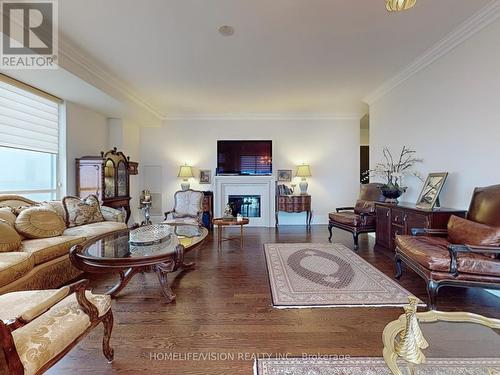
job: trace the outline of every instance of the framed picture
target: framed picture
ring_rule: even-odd
[[[417,208],[430,209],[434,208],[439,199],[439,195],[442,189],[447,178],[448,174],[446,171],[442,173],[430,173],[427,178],[419,197],[417,203]]]
[[[291,182],[292,180],[293,173],[292,170],[278,170],[277,175],[277,181],[280,182]]]
[[[211,184],[211,170],[200,170],[200,184]]]

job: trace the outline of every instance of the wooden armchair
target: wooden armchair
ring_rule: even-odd
[[[396,278],[400,278],[402,274],[402,262],[423,278],[427,283],[430,309],[436,309],[438,291],[443,286],[466,287],[480,287],[490,289],[500,289],[500,185],[496,185],[485,188],[477,188],[474,192],[466,220],[452,215],[448,224],[448,230],[412,229],[413,236],[396,236]]]
[[[203,200],[204,196],[203,192],[189,189],[188,190],[178,191],[174,194],[174,208],[170,211],[165,212],[165,222],[172,223],[179,223],[196,224],[201,225],[203,212]],[[168,219],[170,215],[172,219]]]
[[[110,297],[106,295],[94,295],[87,290],[89,283],[87,279],[56,290],[45,290],[12,292],[0,296],[0,342],[9,373],[17,375],[28,374],[42,374],[56,363],[93,329],[102,322],[104,327],[103,350],[105,356],[111,363],[114,353],[109,344],[113,323],[113,317]]]
[[[381,188],[382,184],[375,183],[361,185],[360,194],[355,207],[345,207],[337,208],[335,213],[329,213],[329,241],[331,242],[333,234],[332,231],[333,227],[352,232],[354,243],[354,249],[358,249],[358,240],[359,234],[364,233],[375,232],[376,228],[375,202],[384,202],[386,198],[382,195]]]

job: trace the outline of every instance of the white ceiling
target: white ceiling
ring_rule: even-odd
[[[397,73],[480,9],[491,0],[418,0],[417,6],[410,11],[390,14],[385,9],[384,0],[88,0],[60,0],[60,29],[62,37],[132,87],[134,93],[163,114],[224,113],[357,113],[365,110],[362,98]],[[235,27],[235,35],[223,38],[218,32],[218,27],[227,24]]]

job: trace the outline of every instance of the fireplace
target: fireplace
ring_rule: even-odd
[[[231,207],[233,216],[240,214],[245,217],[252,218],[261,218],[261,195],[228,195],[228,203]]]
[[[226,206],[230,201],[231,196],[236,207],[238,200],[245,204],[244,198],[247,197],[247,204],[240,207],[242,216],[249,216],[249,225],[257,227],[270,227],[274,226],[275,214],[275,182],[273,176],[215,176],[214,207],[214,213],[216,217],[222,217]],[[257,197],[260,199],[258,206],[253,198]],[[236,212],[232,211],[233,215],[238,213],[238,206]],[[250,203],[248,198],[252,198]]]

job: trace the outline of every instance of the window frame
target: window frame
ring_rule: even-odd
[[[42,98],[50,100],[57,104],[58,120],[58,148],[57,153],[45,152],[48,154],[53,155],[55,159],[51,163],[51,173],[54,178],[54,187],[46,189],[34,189],[12,190],[0,190],[0,195],[17,195],[22,196],[36,194],[50,194],[52,200],[60,199],[66,192],[66,103],[59,98],[31,86],[0,73],[0,80],[5,83],[32,94],[38,95]],[[29,152],[34,152],[45,153],[42,151],[34,150],[27,148],[12,148]],[[11,148],[7,146],[0,146],[0,148]]]

